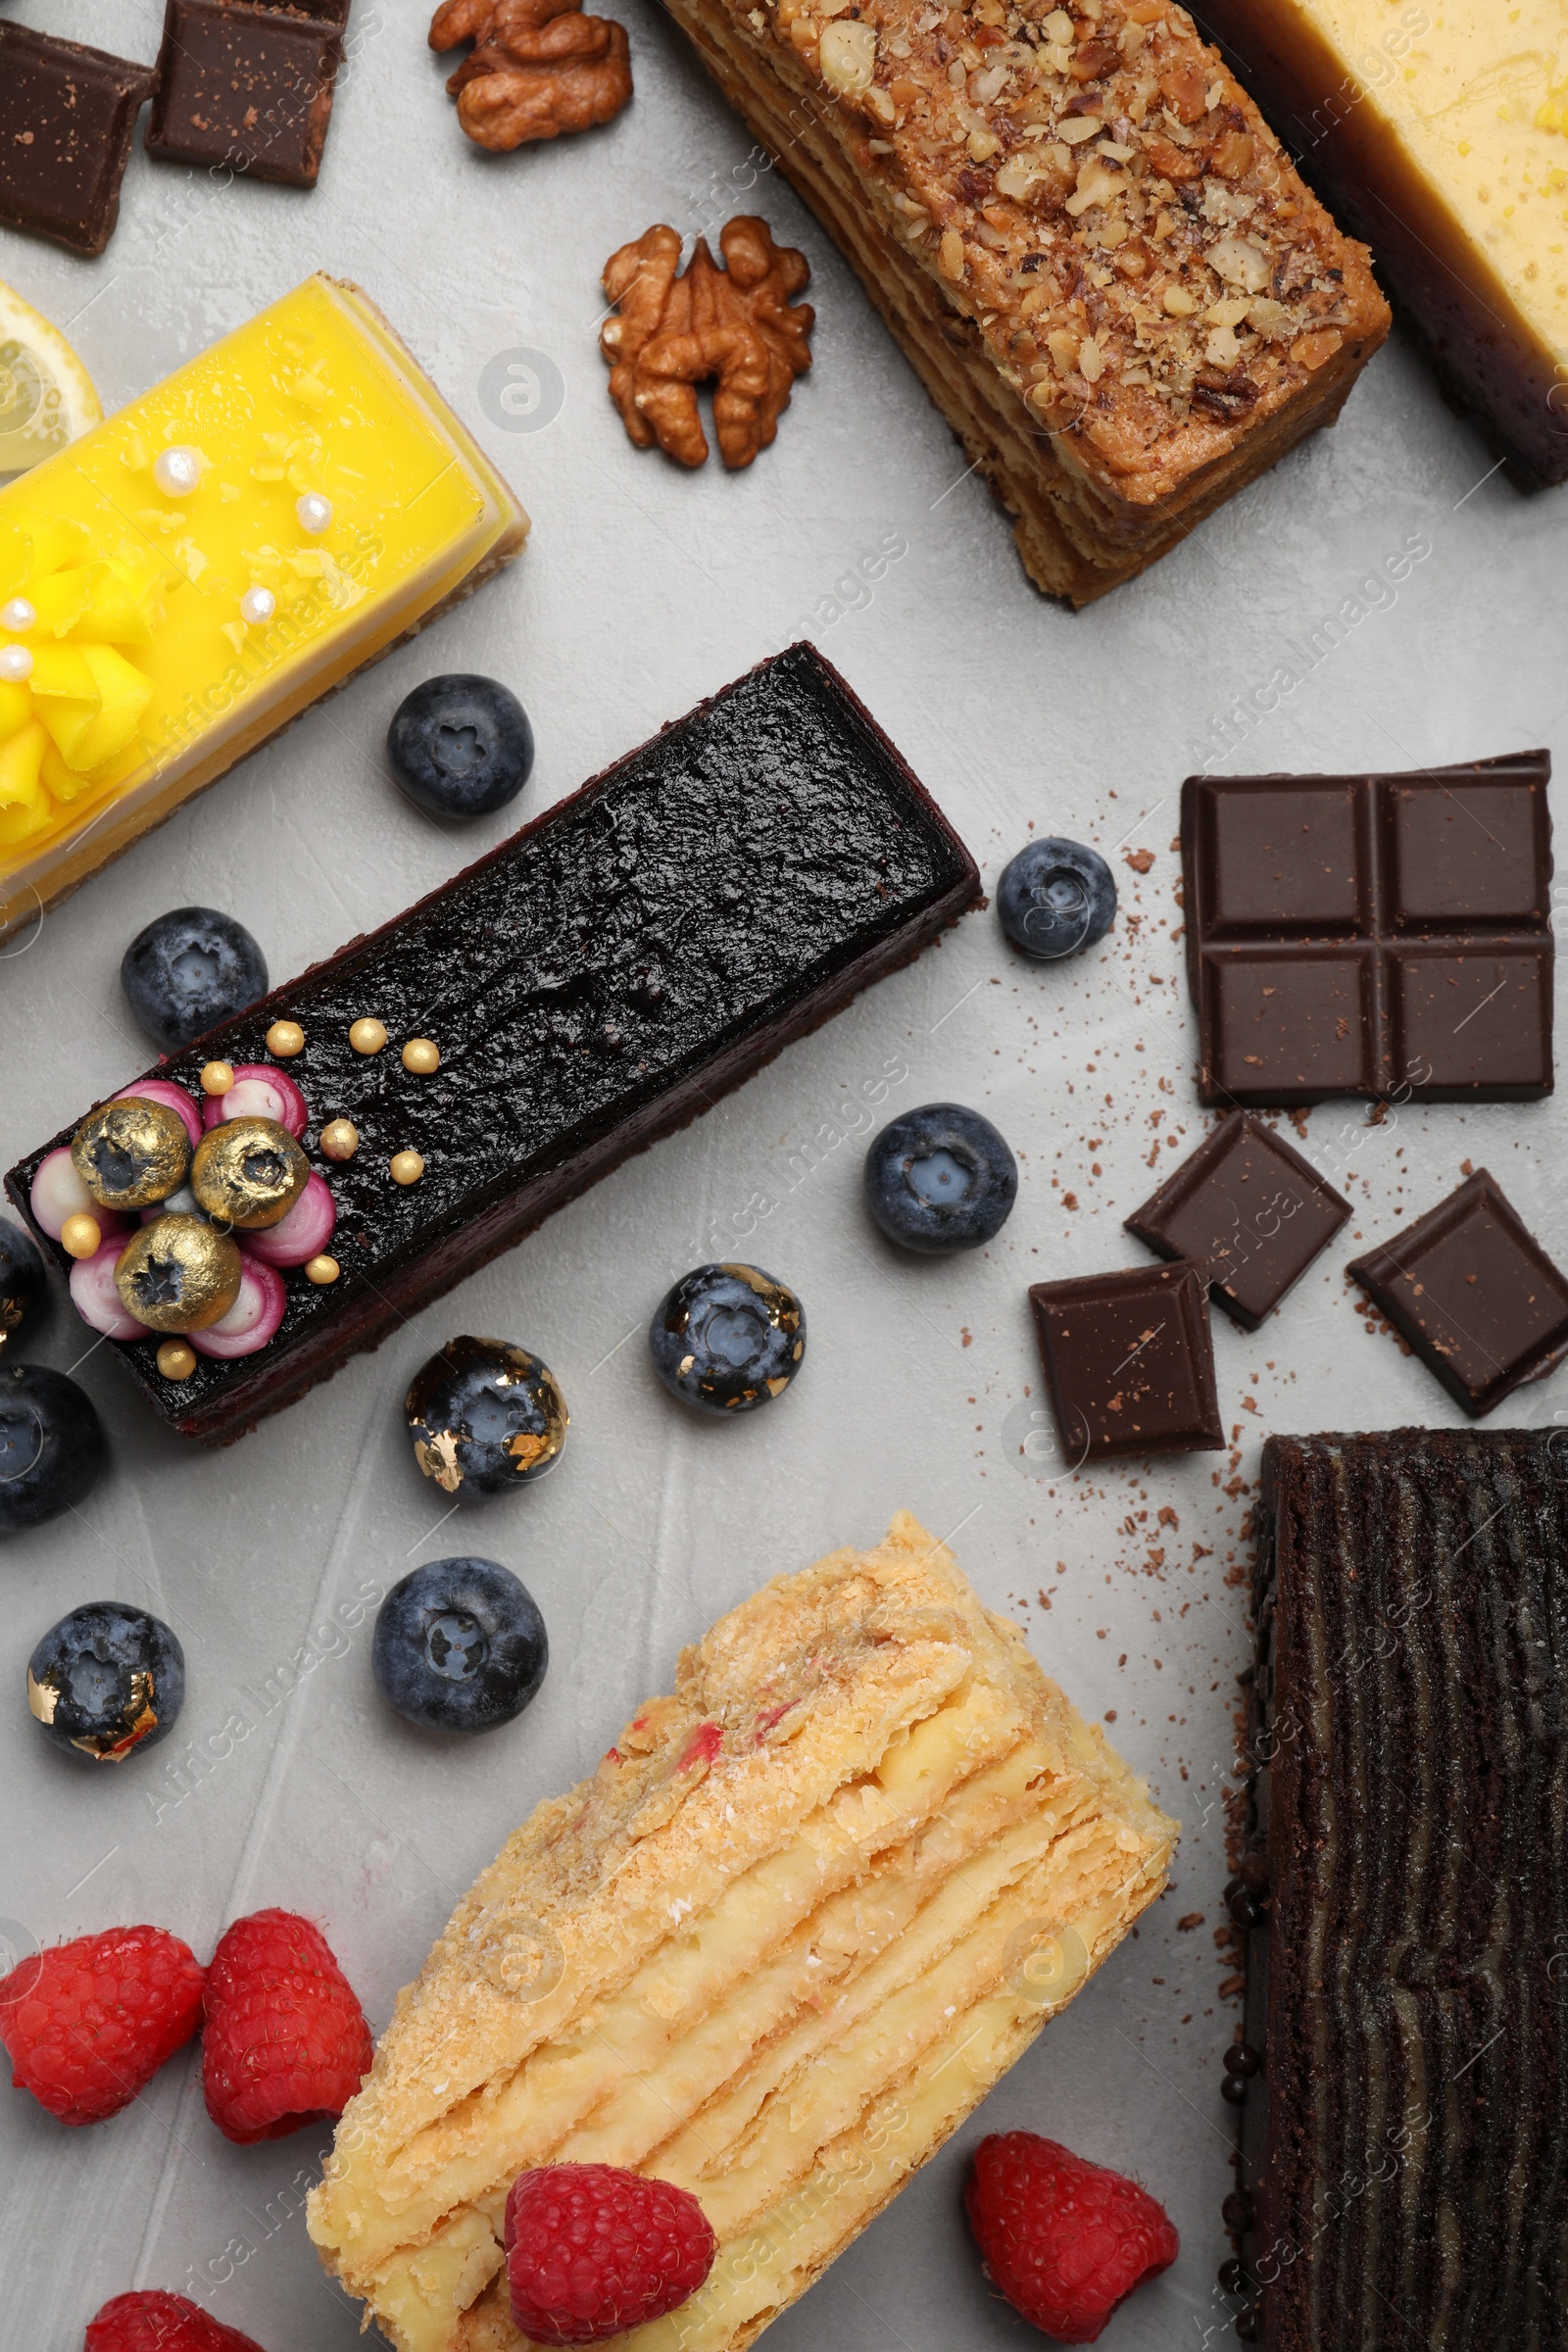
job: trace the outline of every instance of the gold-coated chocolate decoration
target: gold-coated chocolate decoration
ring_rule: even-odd
[[[247,1116],[221,1121],[204,1135],[191,1163],[191,1186],[200,1206],[210,1217],[246,1232],[278,1224],[302,1194],[310,1176],[309,1160],[299,1143],[279,1122],[260,1116]]]
[[[180,1382],[189,1378],[196,1368],[197,1357],[194,1349],[183,1340],[170,1339],[163,1342],[158,1348],[156,1362],[161,1377],[173,1382]]]
[[[164,1200],[183,1184],[191,1162],[191,1145],[186,1125],[176,1111],[164,1103],[132,1096],[106,1102],[80,1123],[71,1145],[72,1163],[95,1201],[109,1209],[135,1210]]]
[[[211,1097],[220,1097],[230,1092],[236,1080],[232,1064],[225,1060],[214,1059],[205,1064],[200,1074],[200,1082],[205,1093]]]
[[[377,1019],[368,1016],[356,1020],[349,1029],[349,1042],[355,1052],[364,1056],[374,1056],[386,1047],[388,1035],[385,1026]]]
[[[360,1139],[358,1131],[353,1122],[343,1116],[327,1123],[320,1132],[319,1147],[326,1157],[339,1162],[349,1160],[358,1150]]]
[[[91,1258],[102,1245],[102,1230],[99,1222],[88,1213],[78,1212],[65,1218],[59,1236],[61,1247],[74,1259]]]
[[[238,1296],[244,1263],[237,1244],[202,1218],[173,1211],[140,1228],[122,1252],[115,1269],[116,1288],[126,1311],[150,1330],[176,1334],[209,1327],[226,1313]]]
[[[423,1176],[425,1164],[421,1154],[410,1148],[395,1153],[390,1160],[390,1172],[395,1182],[401,1186],[408,1187],[417,1182]]]
[[[302,1053],[305,1043],[305,1035],[302,1027],[292,1020],[280,1019],[273,1022],[267,1031],[265,1041],[268,1051],[279,1059],[291,1058]]]
[[[403,1067],[413,1074],[427,1075],[432,1073],[439,1067],[441,1058],[439,1049],[431,1039],[419,1037],[411,1039],[403,1046],[401,1056]]]

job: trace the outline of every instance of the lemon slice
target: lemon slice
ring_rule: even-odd
[[[4,283],[0,281],[0,479],[20,473],[65,447],[102,419],[103,412],[96,391],[79,359],[56,327]]]

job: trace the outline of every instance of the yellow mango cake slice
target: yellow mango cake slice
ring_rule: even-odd
[[[1178,1827],[1032,1659],[1019,1631],[984,1608],[946,1548],[903,1512],[873,1550],[846,1549],[762,1589],[682,1654],[673,1694],[646,1704],[586,1782],[535,1810],[462,1902],[380,2040],[372,2072],[344,2116],[308,2222],[324,2261],[400,2352],[519,2352],[500,2242],[508,2188],[523,2170],[565,2161],[635,2168],[694,2192],[719,2240],[708,2282],[674,2313],[612,2339],[629,2352],[739,2352],[794,2301],[938,2148],[1120,1940],[1164,1886]]]

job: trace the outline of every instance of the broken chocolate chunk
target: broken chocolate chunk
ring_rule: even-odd
[[[153,90],[155,76],[149,68],[9,22],[0,22],[0,224],[41,234],[83,256],[99,256],[106,248],[118,222],[121,188],[140,109]]]

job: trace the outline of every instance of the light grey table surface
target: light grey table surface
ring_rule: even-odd
[[[1148,2181],[1181,2229],[1181,2261],[1106,2330],[1112,2352],[1217,2341],[1231,2116],[1217,2088],[1234,2016],[1216,1947],[1236,1671],[1246,1662],[1246,1515],[1266,1432],[1457,1420],[1430,1374],[1360,1321],[1335,1246],[1255,1338],[1214,1317],[1221,1406],[1236,1451],[1058,1477],[1042,1444],[1027,1282],[1140,1261],[1120,1223],[1203,1131],[1177,927],[1176,789],[1189,768],[1405,767],[1552,743],[1563,712],[1564,503],[1520,497],[1398,338],[1371,367],[1344,416],[1137,583],[1076,617],[1033,592],[1000,515],[822,231],[760,157],[652,0],[627,0],[637,98],[610,129],[490,161],[461,137],[416,0],[360,0],[318,191],[228,186],[133,155],[117,240],[96,264],[0,230],[0,274],[67,328],[113,408],[319,267],[364,283],[514,481],[535,523],[521,564],[133,849],[0,962],[0,1166],[150,1060],[117,985],[122,947],[154,913],[194,899],[241,916],[280,979],[399,908],[769,650],[808,633],[851,679],[995,877],[1032,826],[1101,844],[1116,867],[1123,916],[1103,950],[1064,966],[1026,968],[980,913],[685,1132],[645,1153],[302,1403],[222,1453],[186,1447],[154,1423],[59,1297],[23,1352],[77,1372],[109,1426],[113,1463],[84,1509],[5,1545],[0,1642],[0,1916],[15,1949],[142,1918],[179,1931],[204,1957],[233,1915],[277,1903],[320,1919],[377,2025],[467,1882],[532,1805],[589,1768],[639,1699],[668,1686],[679,1646],[765,1579],[915,1510],[1186,1825],[1171,1892],[958,2136],[769,2337],[770,2352],[921,2352],[1039,2341],[984,2284],[958,2207],[967,2150],[987,2129],[1034,2127]],[[74,2352],[98,2302],[136,2283],[183,2289],[276,2352],[349,2352],[358,2315],[317,2269],[300,2211],[324,2135],[238,2150],[207,2123],[192,2050],[109,2126],[73,2132],[0,2088],[0,2293],[16,2352]],[[753,469],[687,474],[627,443],[595,343],[606,257],[658,219],[693,233],[753,209],[811,258],[815,367]],[[518,1723],[472,1745],[422,1739],[380,1703],[352,1605],[425,1558],[463,1547],[493,1553],[524,1577],[550,1623],[550,1678]],[[520,1339],[556,1368],[574,1416],[564,1460],[538,1490],[456,1522],[412,1466],[398,1407],[410,1372],[461,1329]],[[1344,1103],[1312,1112],[1306,1150],[1351,1193],[1355,1236],[1382,1237],[1487,1163],[1548,1246],[1568,1255],[1561,1113],[1552,1106],[1405,1109],[1377,1127]],[[75,1769],[37,1736],[22,1690],[30,1645],[69,1607],[111,1594],[154,1607],[185,1643],[189,1694],[177,1736],[118,1773]],[[695,1426],[654,1382],[641,1331],[668,1281],[710,1254],[749,1254],[801,1290],[811,1323],[808,1365],[779,1406],[733,1427]],[[892,1111],[943,1097],[975,1104],[1012,1140],[1023,1179],[1013,1218],[984,1254],[917,1263],[881,1245],[858,1197],[864,1140]],[[525,699],[540,750],[526,802],[460,835],[421,819],[390,786],[378,751],[391,709],[422,675],[453,666],[498,674]],[[18,20],[152,60],[158,0],[11,0]],[[564,400],[530,412],[518,352],[555,364]],[[1523,1394],[1509,1424],[1568,1413],[1568,1378]],[[252,1728],[197,1779],[180,1760],[238,1717]],[[1422,549],[1396,588],[1386,561]]]

